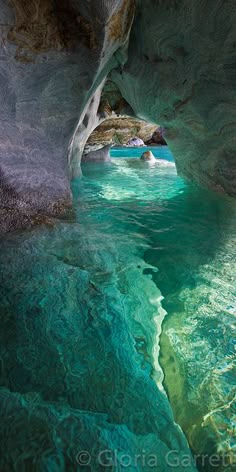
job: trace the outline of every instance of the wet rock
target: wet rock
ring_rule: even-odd
[[[157,161],[156,160],[152,152],[151,151],[147,151],[143,153],[140,159],[144,161],[153,162]]]

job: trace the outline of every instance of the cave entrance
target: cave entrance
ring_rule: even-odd
[[[167,155],[166,142],[164,138],[165,130],[160,126],[135,118],[127,116],[119,116],[113,114],[106,119],[92,132],[87,141],[82,158],[82,162],[91,161],[107,161],[111,157],[141,157],[144,152],[151,151],[156,158],[160,157],[170,159]]]

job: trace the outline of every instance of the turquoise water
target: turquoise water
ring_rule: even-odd
[[[74,207],[70,214],[52,226],[38,227],[31,231],[13,234],[1,241],[0,268],[1,313],[0,322],[1,349],[0,428],[0,470],[39,471],[109,470],[114,471],[184,471],[201,470],[234,470],[235,450],[234,396],[235,380],[234,362],[235,304],[235,223],[236,201],[185,184],[173,166],[149,165],[136,159],[115,157],[111,163],[87,164],[83,166],[83,176],[73,182]]]
[[[174,158],[172,154],[167,146],[160,146],[130,147],[122,147],[116,146],[111,148],[110,153],[111,157],[114,158],[120,158],[131,159],[141,157],[144,151],[151,151],[157,159],[159,156],[159,158],[164,159],[171,162],[174,162]]]

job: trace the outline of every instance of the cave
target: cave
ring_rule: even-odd
[[[0,337],[0,420],[0,470],[64,472],[85,470],[144,471],[233,471],[236,463],[235,422],[235,305],[236,127],[235,0],[0,0]],[[143,156],[151,151],[151,162]]]

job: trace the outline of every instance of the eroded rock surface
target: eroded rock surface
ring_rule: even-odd
[[[140,159],[144,161],[154,162],[155,160],[155,158],[152,152],[151,151],[147,151],[143,153]]]
[[[78,173],[80,160],[85,142],[92,131],[104,117],[98,110],[103,80],[109,71],[117,62],[113,55],[126,43],[132,21],[134,9],[133,0],[125,1],[121,0],[99,1],[92,5],[87,2],[57,1],[53,3],[49,0],[28,2],[24,0],[10,2],[1,0],[0,8],[0,138],[1,200],[0,204],[1,230],[6,231],[30,225],[41,215],[54,215],[64,210],[65,206],[71,203],[70,178]]]
[[[95,129],[88,139],[87,144],[109,144],[126,145],[132,139],[136,137],[143,141],[142,145],[144,145],[144,141],[146,141],[151,138],[153,133],[156,129],[156,125],[154,125],[145,121],[130,117],[123,117],[111,116],[99,125],[97,129]]]
[[[200,1],[190,0],[143,1],[138,0],[135,18],[129,44],[128,60],[123,69],[112,71],[112,77],[120,89],[122,94],[137,115],[144,119],[159,123],[166,128],[165,138],[174,154],[179,173],[185,177],[212,189],[236,195],[236,163],[235,154],[236,148],[235,137],[236,131],[235,38],[236,5],[233,0],[204,0]]]

